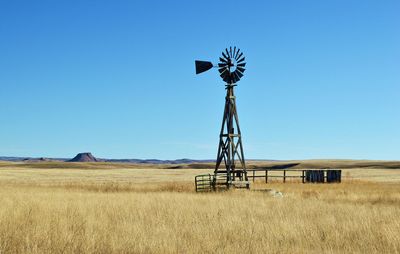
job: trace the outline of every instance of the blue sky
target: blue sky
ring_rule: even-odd
[[[224,102],[224,84],[215,69],[196,76],[194,70],[194,59],[217,61],[224,47],[236,45],[246,54],[247,69],[236,90],[237,102],[246,158],[271,159],[345,158],[362,159],[400,159],[400,120],[398,112],[400,108],[400,1],[394,1],[179,1],[2,1],[0,7],[0,156],[73,157],[77,152],[91,151],[95,156],[109,158],[150,158],[169,159],[182,158],[215,159]]]

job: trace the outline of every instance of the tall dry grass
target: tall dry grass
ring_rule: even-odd
[[[0,189],[0,253],[229,253],[400,253],[400,184],[377,183],[354,181],[350,183],[323,185],[301,184],[295,183],[256,184],[253,191],[234,191],[218,193],[195,194],[191,183],[161,183],[145,185],[118,187],[118,183],[89,183],[85,182],[66,185],[11,184],[3,185]],[[273,197],[265,187],[276,189],[283,192],[283,198]]]

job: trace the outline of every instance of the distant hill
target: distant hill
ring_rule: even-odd
[[[25,162],[39,162],[52,161],[52,160],[47,158],[41,157],[39,158],[27,158],[22,160]]]
[[[69,162],[97,162],[101,161],[93,156],[90,152],[85,152],[87,153],[80,153],[76,155],[73,159],[66,161]]]
[[[41,164],[46,163],[50,166],[59,162],[105,162],[101,165],[114,165],[119,167],[118,164],[124,163],[130,166],[137,167],[161,167],[173,169],[187,168],[196,169],[203,169],[207,168],[212,169],[215,167],[215,160],[202,160],[184,159],[170,160],[148,159],[103,159],[94,157],[91,153],[80,153],[72,159],[58,158],[42,158],[20,157],[0,157],[0,161],[23,162],[33,166],[37,164]],[[285,161],[273,160],[246,160],[247,168],[250,169],[261,169],[265,168],[272,169],[314,169],[318,168],[329,169],[367,168],[394,169],[400,169],[400,161],[363,160],[350,160],[328,159],[326,160],[289,160]],[[70,165],[67,167],[74,167],[74,165]],[[71,163],[66,163],[65,167]],[[98,166],[92,165],[94,167]]]
[[[38,157],[40,158],[34,157],[16,157],[4,156],[0,156],[0,161],[20,162],[22,161],[29,162],[33,162],[38,161],[36,162],[45,161],[66,161],[69,159],[63,158],[50,158]]]
[[[95,162],[99,161],[104,162],[123,163],[144,164],[180,164],[201,163],[211,163],[216,160],[205,160],[183,159],[170,160],[148,159],[110,159],[98,158],[94,157],[91,153],[80,153],[72,159],[64,158],[45,158],[45,160],[54,161],[77,162]],[[19,162],[23,161],[28,162],[37,162],[44,161],[44,158],[24,157],[12,157],[0,156],[0,161],[8,161]],[[83,154],[91,154],[87,156]],[[93,158],[97,161],[92,160]]]
[[[104,159],[105,162],[127,163],[147,164],[181,164],[200,163],[208,163],[215,162],[215,160],[201,160],[185,159],[169,160],[149,159]]]

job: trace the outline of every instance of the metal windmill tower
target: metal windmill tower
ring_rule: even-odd
[[[249,183],[246,168],[242,142],[242,138],[236,104],[236,98],[234,92],[234,88],[242,76],[245,70],[245,58],[240,50],[235,47],[230,47],[228,51],[227,47],[219,59],[218,65],[214,65],[210,62],[206,61],[195,61],[196,70],[196,74],[204,72],[214,67],[218,67],[221,77],[226,83],[225,87],[226,91],[225,104],[221,129],[219,139],[219,144],[213,180],[213,187],[214,189],[221,185],[226,185],[227,188],[236,187],[244,187],[249,188]]]

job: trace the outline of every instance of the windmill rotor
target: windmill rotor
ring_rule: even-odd
[[[230,46],[232,47],[227,48],[222,52],[222,56],[219,58],[219,62],[217,65],[213,65],[211,62],[201,61],[195,61],[196,65],[196,74],[201,73],[210,69],[213,67],[217,67],[221,77],[224,81],[230,85],[237,83],[243,76],[245,69],[246,64],[244,56],[240,49],[235,46],[234,47]]]
[[[239,48],[233,47],[229,47],[229,51],[227,47],[223,53],[222,51],[222,57],[220,57],[220,61],[218,65],[221,78],[227,83],[230,84],[234,84],[238,82],[243,76],[244,70],[245,72],[245,67],[246,63],[244,62],[245,58],[242,53],[239,54],[240,50]]]

